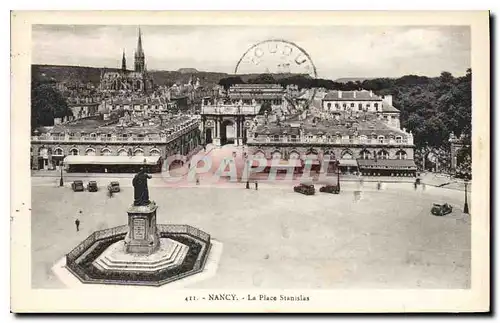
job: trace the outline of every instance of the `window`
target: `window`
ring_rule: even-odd
[[[400,136],[396,136],[395,141],[396,139],[396,143],[401,143],[402,141],[402,137]]]
[[[91,148],[87,148],[85,152],[85,155],[91,156],[95,156],[95,149]]]
[[[360,155],[361,159],[369,159],[371,158],[371,154],[368,150],[364,149],[366,150],[361,151]]]
[[[339,108],[339,104],[337,103],[335,103],[335,108],[339,109],[337,108]]]
[[[354,107],[356,105],[353,103],[351,103],[351,107]]]
[[[370,103],[367,103],[366,106],[368,109],[370,107]]]
[[[144,151],[141,149],[139,148],[135,150],[134,153],[135,156],[144,156]]]
[[[348,105],[344,103],[343,105],[344,111],[345,109],[347,106]]]
[[[128,154],[126,149],[122,148],[118,150],[118,155],[121,156],[127,156]]]
[[[350,151],[345,151],[344,153],[343,151],[341,158],[344,159],[352,159],[353,157]]]
[[[396,158],[401,160],[406,159],[407,159],[407,155],[405,151],[401,150],[396,153]]]
[[[161,154],[160,150],[156,148],[152,148],[150,151],[150,155],[153,156],[160,156]]]
[[[108,148],[103,148],[101,151],[101,155],[106,156],[110,156],[111,154],[111,150]]]
[[[358,105],[358,110],[361,111],[362,111],[362,105],[360,102]]]
[[[64,151],[60,148],[56,148],[54,151],[54,154],[52,155],[60,156],[64,155],[63,152]]]
[[[385,137],[383,136],[378,136],[378,142],[380,143],[384,143],[384,141]]]
[[[327,108],[331,108],[331,103],[327,103]]]
[[[72,148],[71,150],[70,148],[69,154],[72,155],[79,155],[79,152],[77,148]]]
[[[382,150],[377,153],[377,157],[380,159],[388,159],[389,155],[387,151],[383,150]]]
[[[375,103],[374,106],[377,110],[378,108],[378,103]]]

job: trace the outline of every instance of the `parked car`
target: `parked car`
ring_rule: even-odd
[[[119,182],[115,181],[112,181],[108,186],[108,190],[112,192],[120,192],[120,187]]]
[[[96,181],[89,181],[88,185],[87,186],[87,190],[90,192],[97,192],[98,190],[98,186]]]
[[[442,204],[440,204],[434,203],[432,207],[431,212],[434,215],[439,216],[443,216],[452,212],[452,206],[446,203]]]
[[[75,180],[71,185],[73,191],[75,192],[80,191],[84,191],[84,186],[83,181],[79,180]]]
[[[337,185],[326,185],[320,188],[320,192],[328,193],[339,194],[340,190],[340,187]]]
[[[305,195],[314,195],[315,193],[315,189],[314,185],[310,184],[302,184],[302,183],[299,185],[294,187],[294,191]]]

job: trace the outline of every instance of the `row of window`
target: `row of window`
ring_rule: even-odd
[[[385,137],[386,136],[380,135],[378,136],[375,135],[371,136],[371,139],[376,139],[380,143],[384,143]],[[402,143],[402,136],[396,136],[395,139],[396,143]],[[280,140],[280,135],[273,135],[272,138],[275,142]],[[358,138],[362,141],[370,139],[367,136],[363,135]],[[292,140],[297,139],[298,139],[298,136],[292,134],[291,138]],[[309,139],[314,139],[314,135],[307,135],[306,138]],[[339,135],[335,136],[337,140],[341,140],[343,138]],[[331,136],[327,136],[328,139],[331,139]],[[352,136],[348,139],[354,139]]]
[[[363,105],[362,103],[358,103],[358,110],[361,111],[363,110]],[[345,111],[348,106],[348,104],[343,102],[342,107]],[[334,106],[337,110],[340,108],[340,104],[339,103],[335,103]],[[371,104],[370,103],[366,103],[365,106],[365,108],[370,108],[371,106]],[[379,103],[374,103],[374,107],[378,110],[379,106]],[[332,103],[328,102],[327,104],[327,108],[331,108],[332,107]],[[353,108],[355,107],[355,103],[350,103],[350,107]]]
[[[144,154],[144,150],[140,148],[133,149],[131,148],[128,149],[122,148],[117,151],[119,156],[126,156],[130,155],[143,156]],[[112,155],[112,151],[108,148],[104,148],[100,150],[102,156],[108,156]],[[85,155],[92,155],[90,156],[96,155],[96,149],[92,148],[87,148],[85,151]],[[61,156],[65,154],[61,148],[55,148],[53,155],[57,156]],[[149,153],[153,156],[161,155],[161,151],[156,148],[152,148]],[[69,150],[69,155],[79,155],[79,149],[74,147]],[[41,155],[43,154],[41,150]]]
[[[359,158],[364,159],[372,159],[373,154],[369,150],[364,150],[359,153]],[[376,157],[379,159],[389,159],[389,154],[386,150],[381,150],[376,153]],[[396,152],[396,159],[402,160],[407,159],[407,154],[404,150],[400,150]],[[353,159],[354,157],[352,152],[348,151],[344,151],[341,155],[341,159]],[[295,152],[291,152],[289,155],[289,159],[299,159],[300,157],[299,153]],[[281,153],[276,151],[276,152],[272,153],[272,159],[281,159]],[[264,152],[260,151],[253,156],[264,158],[265,156]],[[331,159],[335,159],[335,154],[326,152],[324,156],[329,155]],[[309,155],[315,155],[314,153]]]

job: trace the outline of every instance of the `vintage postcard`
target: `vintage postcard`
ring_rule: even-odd
[[[174,12],[12,12],[12,109],[11,311],[16,312],[225,312],[484,312],[490,309],[489,233],[490,191],[489,12]]]

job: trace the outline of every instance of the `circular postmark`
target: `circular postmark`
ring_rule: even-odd
[[[242,55],[235,67],[235,74],[271,74],[280,75],[280,78],[286,78],[287,76],[302,75],[308,78],[317,78],[317,73],[316,68],[309,54],[301,47],[290,41],[279,39],[269,39],[253,45]],[[316,89],[312,89],[305,91],[299,91],[293,94],[288,95],[287,99],[295,106],[299,106],[308,107],[314,99]]]

